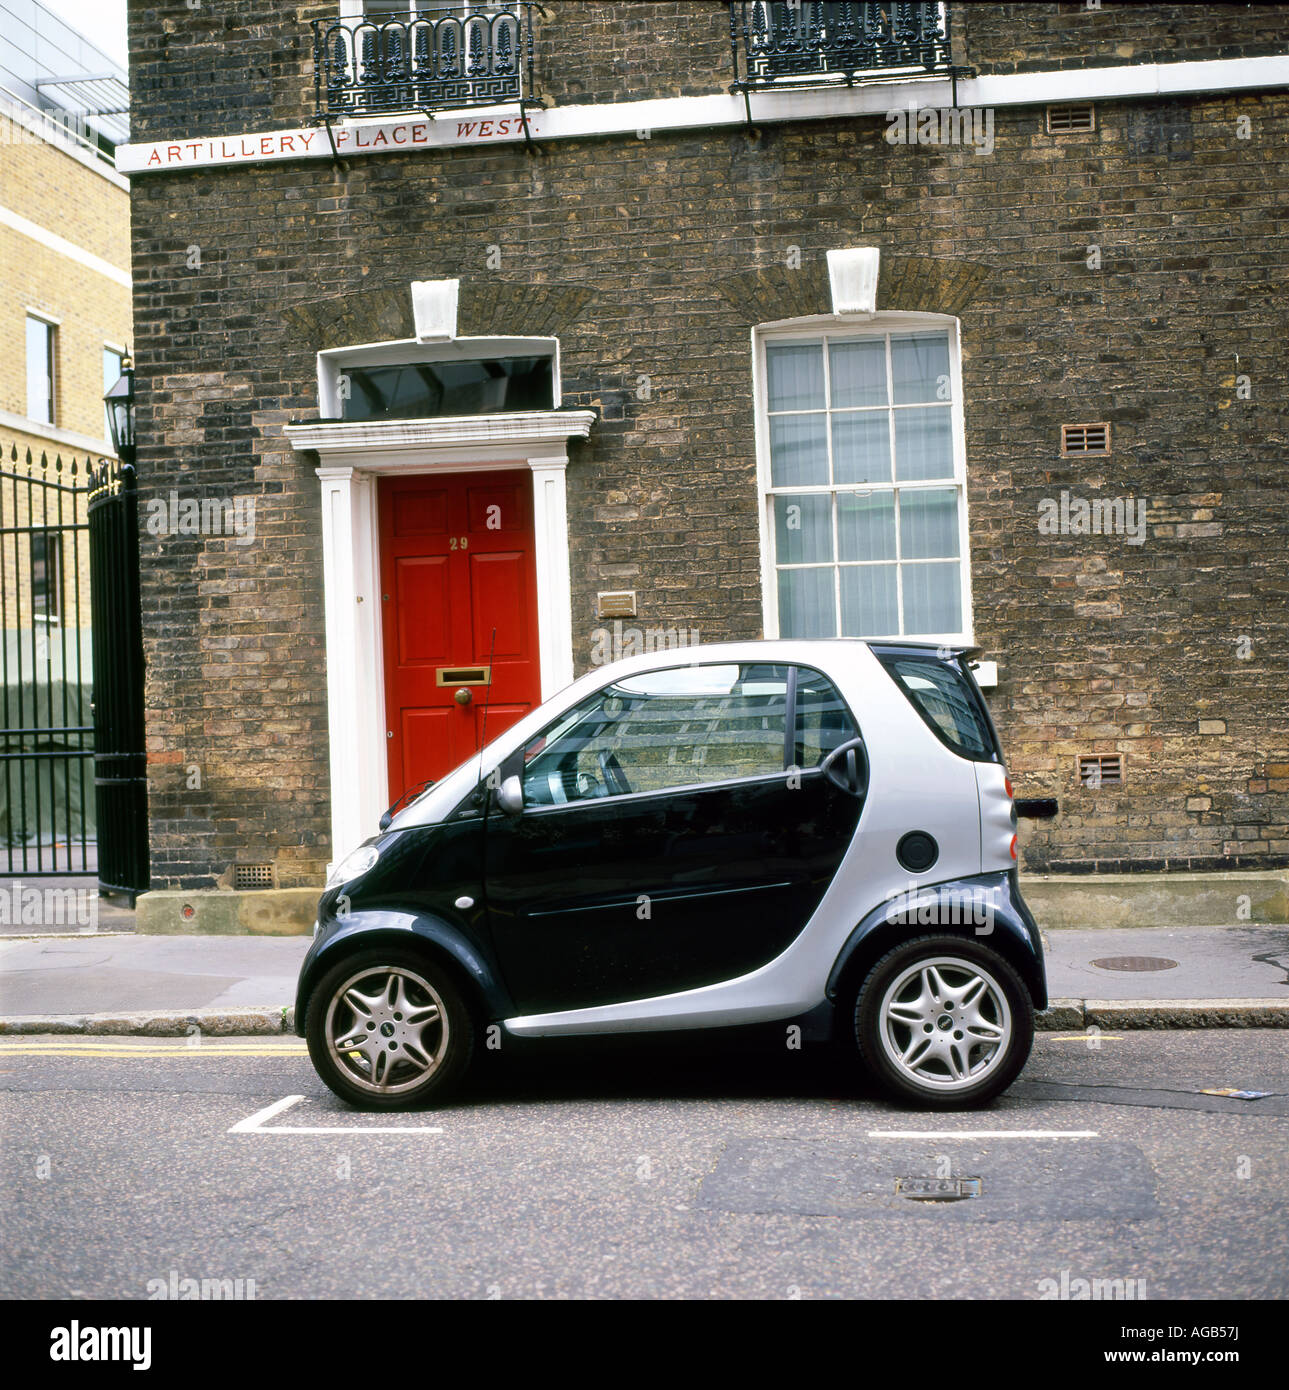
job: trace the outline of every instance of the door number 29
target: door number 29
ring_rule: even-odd
[[[464,550],[468,549],[468,536],[452,536],[450,539],[450,549],[454,551],[457,550]]]

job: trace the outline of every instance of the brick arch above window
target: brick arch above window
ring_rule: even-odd
[[[458,306],[458,335],[463,336],[561,336],[568,333],[596,292],[588,286],[566,283],[534,284],[483,279],[461,282]],[[320,351],[357,344],[400,340],[416,337],[409,284],[383,290],[367,290],[318,300],[287,310],[283,317],[297,339]]]
[[[980,263],[931,257],[882,255],[877,296],[877,311],[895,310],[958,316],[994,268]],[[796,270],[778,266],[743,273],[718,282],[718,289],[747,323],[760,324],[827,315],[833,310],[827,265],[821,255]]]

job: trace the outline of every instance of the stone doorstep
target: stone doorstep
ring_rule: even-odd
[[[1042,929],[1212,926],[1216,924],[1289,924],[1289,871],[1263,872],[1078,875],[1021,874],[1021,891]],[[158,890],[141,895],[137,902],[136,932],[140,934],[281,936],[311,934],[321,887],[250,891],[222,890]]]
[[[1054,1032],[1081,1031],[1089,1027],[1130,1030],[1272,1028],[1289,1030],[1289,999],[1133,1000],[1056,999],[1034,1018],[1037,1030]],[[223,1037],[294,1034],[294,1007],[287,1006],[220,1010],[208,1009],[77,1015],[46,1015],[0,1018],[0,1036],[33,1035]]]
[[[322,889],[309,887],[259,891],[213,890],[159,890],[140,895],[136,905],[136,934],[193,935],[307,936],[311,934]]]

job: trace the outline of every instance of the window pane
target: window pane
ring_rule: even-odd
[[[949,387],[950,380],[948,342],[943,334],[891,337],[892,381],[895,403],[899,404],[950,400]]]
[[[891,491],[864,495],[838,494],[838,540],[839,558],[844,561],[894,560],[896,556],[894,495]]]
[[[399,419],[553,409],[553,359],[549,357],[519,357],[487,360],[426,362],[385,366],[355,366],[341,368],[347,383],[347,394],[342,395],[342,416],[347,420]]]
[[[832,407],[840,408],[887,405],[885,342],[881,337],[860,342],[835,342],[831,344],[829,361]]]
[[[825,416],[777,416],[770,421],[771,467],[772,486],[802,486],[827,485],[828,477]]]
[[[787,667],[752,664],[679,668],[618,682],[590,698],[527,746],[523,777],[526,802],[533,805],[553,805],[778,772],[783,768],[786,716]]]
[[[955,666],[923,658],[881,657],[881,661],[925,721],[949,747],[969,758],[985,761],[1001,760],[992,729],[968,678]]]
[[[904,606],[904,630],[906,635],[959,633],[962,629],[959,563],[917,563],[902,566]]]
[[[768,407],[770,411],[822,409],[825,403],[821,344],[779,345],[767,347]]]
[[[818,563],[831,561],[833,557],[830,495],[809,494],[801,495],[788,494],[774,497],[777,562],[781,564]]]
[[[817,766],[824,756],[842,743],[856,736],[857,731],[851,714],[833,684],[818,671],[801,667],[798,672],[794,763],[802,769]]]
[[[888,412],[883,411],[833,415],[832,423],[835,482],[844,483],[891,482]]]
[[[900,554],[905,559],[957,557],[959,552],[958,501],[956,489],[906,490],[900,493]]]
[[[53,326],[29,316],[26,321],[27,418],[44,423],[53,423],[53,385],[51,377]]]
[[[833,637],[837,635],[836,610],[834,591],[834,570],[829,567],[800,570],[780,570],[778,574],[779,628],[781,637],[814,638]]]
[[[896,568],[894,564],[856,567],[843,567],[841,573],[842,635],[851,637],[893,635],[899,633]]]
[[[917,481],[953,477],[953,461],[950,411],[948,407],[907,409],[896,413],[896,481]]]
[[[115,350],[104,348],[102,354],[103,378],[103,389],[105,394],[119,379],[122,374],[123,355]],[[110,412],[105,403],[104,410],[105,438],[110,438]]]

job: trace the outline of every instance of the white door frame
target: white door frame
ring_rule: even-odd
[[[373,833],[388,802],[387,749],[380,608],[380,581],[376,481],[378,477],[495,471],[527,467],[531,470],[542,700],[550,697],[573,679],[570,572],[565,479],[568,438],[586,438],[597,413],[589,409],[409,420],[312,423],[286,426],[285,432],[296,451],[317,451],[322,506],[332,850],[334,863]]]

